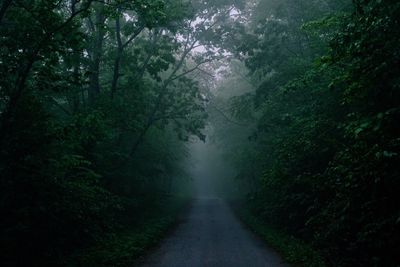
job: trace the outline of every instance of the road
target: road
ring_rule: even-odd
[[[198,198],[194,202],[190,210],[175,231],[161,243],[159,247],[144,260],[142,267],[243,267],[288,267],[274,251],[268,248],[256,237],[243,226],[234,215],[227,204],[222,200],[218,198]]]

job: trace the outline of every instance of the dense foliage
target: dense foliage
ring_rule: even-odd
[[[68,263],[71,256],[113,235],[146,222],[144,218],[155,217],[165,206],[171,196],[182,192],[187,177],[181,163],[186,153],[185,141],[193,135],[203,139],[202,129],[206,120],[205,106],[200,79],[204,74],[200,68],[220,56],[211,38],[219,25],[226,19],[226,15],[237,1],[216,1],[212,3],[178,0],[143,0],[133,1],[111,0],[6,0],[0,2],[0,212],[0,266],[62,266]],[[201,46],[204,51],[200,53],[195,49]],[[119,262],[114,262],[115,266],[124,266]],[[113,242],[123,242],[110,237]]]
[[[288,233],[311,244],[323,254],[330,266],[398,266],[400,260],[399,203],[400,175],[399,170],[400,106],[399,31],[400,3],[396,1],[278,1],[262,0],[249,4],[246,23],[237,29],[240,34],[235,38],[232,52],[245,66],[235,61],[230,65],[230,70],[221,85],[223,93],[215,100],[216,104],[231,109],[232,118],[223,126],[219,123],[215,124],[232,159],[238,168],[238,179],[248,188],[247,204],[254,214],[268,224],[277,226]],[[237,88],[237,80],[248,79],[240,93],[230,98],[226,88],[232,87]],[[232,119],[237,123],[247,124],[247,131],[232,123]],[[229,130],[233,135],[225,135]]]

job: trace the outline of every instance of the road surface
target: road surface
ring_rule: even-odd
[[[198,198],[194,202],[190,210],[185,217],[183,221],[171,235],[162,242],[159,248],[149,255],[141,266],[146,267],[241,267],[288,267],[275,252],[265,246],[262,242],[246,229],[242,225],[237,219],[224,201],[218,198]]]

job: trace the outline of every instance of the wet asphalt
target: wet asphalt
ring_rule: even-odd
[[[225,201],[219,198],[204,198],[195,199],[190,209],[182,219],[182,221],[169,237],[166,238],[155,251],[149,254],[139,266],[146,267],[289,267],[282,260],[277,253],[265,246],[265,244],[245,228],[235,216]]]

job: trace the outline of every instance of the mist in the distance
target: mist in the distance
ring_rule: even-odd
[[[194,197],[205,198],[226,197],[233,193],[235,189],[233,182],[233,178],[235,175],[235,169],[223,158],[223,148],[208,138],[206,142],[201,141],[197,138],[192,140],[189,147],[188,171],[193,181],[193,185]]]

